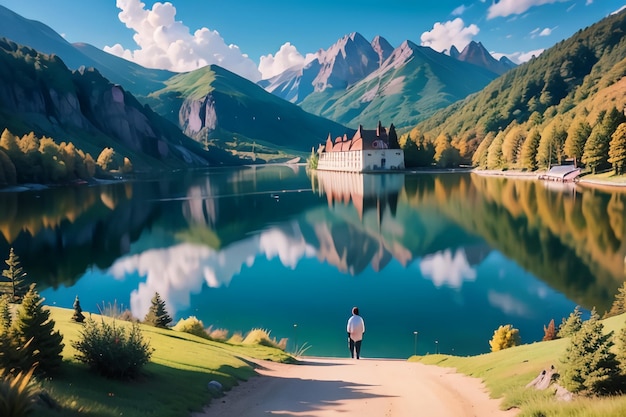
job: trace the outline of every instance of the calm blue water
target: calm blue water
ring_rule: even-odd
[[[549,191],[529,181],[516,182],[465,174],[330,175],[310,177],[303,168],[279,166],[187,174],[177,177],[96,187],[67,194],[57,190],[3,195],[5,214],[8,207],[29,207],[32,198],[42,201],[48,213],[16,211],[2,228],[5,241],[0,247],[8,253],[9,239],[30,275],[39,277],[39,288],[47,303],[70,308],[77,294],[85,311],[98,312],[98,305],[116,302],[142,319],[155,292],[161,294],[174,321],[194,315],[207,326],[244,333],[253,328],[267,328],[276,339],[288,338],[288,351],[306,343],[308,355],[348,356],[345,327],[352,307],[358,305],[366,324],[362,356],[400,358],[437,351],[465,355],[487,352],[493,332],[499,325],[510,324],[519,329],[523,343],[541,340],[544,326],[553,318],[558,325],[578,304],[587,310],[596,305],[601,312],[608,308],[623,276],[624,244],[613,230],[590,229],[585,207],[594,202],[596,211],[611,210],[611,201],[622,196]],[[598,236],[598,242],[589,239],[583,244],[571,237],[581,233]],[[544,206],[562,214],[547,220]],[[34,220],[48,216],[47,226]],[[612,235],[609,248],[605,245],[607,233]]]

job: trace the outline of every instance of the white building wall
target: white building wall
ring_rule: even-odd
[[[401,170],[405,169],[403,149],[382,149],[378,150],[362,150],[339,152],[321,152],[318,163],[318,170],[323,170],[353,172],[376,171]]]

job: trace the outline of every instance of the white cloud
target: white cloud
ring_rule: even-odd
[[[553,29],[549,28],[539,29],[541,28],[537,28],[530,32],[531,38],[536,38],[537,36],[542,37],[548,36],[552,34]]]
[[[525,304],[515,298],[510,294],[500,293],[496,291],[488,291],[488,302],[494,307],[498,308],[505,313],[509,315],[514,315],[520,317],[531,317],[531,309]]]
[[[235,45],[227,45],[218,32],[204,27],[197,30],[192,34],[187,26],[180,21],[175,21],[176,9],[170,2],[161,3],[157,1],[150,10],[143,9],[146,5],[139,0],[117,0],[116,5],[121,11],[118,15],[120,21],[135,32],[133,38],[138,48],[134,50],[126,49],[120,44],[104,47],[105,51],[132,61],[146,67],[164,69],[179,72],[191,71],[210,64],[216,64],[250,80],[257,82],[260,78],[260,74],[254,62]]]
[[[297,50],[295,46],[288,42],[281,46],[279,50],[275,55],[269,54],[265,56],[261,56],[258,68],[262,79],[268,79],[285,71],[290,68],[294,68],[301,69],[315,58],[316,54],[308,54],[304,56]]]
[[[532,7],[560,2],[566,2],[571,0],[502,0],[491,3],[493,4],[488,9],[488,13],[487,18],[490,19],[497,17],[504,17],[515,14],[522,14]]]
[[[457,250],[454,254],[448,249],[422,259],[419,265],[420,270],[423,276],[431,278],[436,287],[440,287],[444,285],[457,289],[461,288],[464,281],[474,281],[476,278],[476,271],[471,267],[463,250]]]
[[[544,28],[539,34],[540,37],[549,36],[552,32],[553,29],[549,28]]]
[[[521,64],[528,61],[533,57],[538,57],[545,49],[538,49],[526,52],[502,53],[495,52],[491,52],[491,54],[495,59],[499,60],[503,56],[505,56],[512,61],[517,64]]]
[[[463,14],[467,9],[468,8],[464,5],[461,5],[459,6],[453,10],[451,14],[454,16],[459,16]]]
[[[586,0],[586,1],[585,5],[589,5],[593,4],[593,0]]]
[[[449,50],[452,45],[455,45],[460,51],[479,33],[480,29],[474,23],[466,27],[462,18],[455,18],[454,20],[441,23],[439,22],[435,23],[431,31],[425,32],[421,35],[421,42],[422,46],[428,46],[435,50],[440,52],[445,50]]]

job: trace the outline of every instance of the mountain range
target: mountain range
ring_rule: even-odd
[[[577,103],[581,100],[593,100],[600,89],[612,85],[623,76],[623,12],[581,31],[518,68],[505,58],[496,61],[481,43],[472,42],[459,52],[454,46],[445,54],[407,40],[395,48],[380,35],[369,41],[356,32],[345,36],[327,49],[318,51],[314,59],[301,69],[292,68],[257,85],[215,65],[180,74],[145,68],[86,44],[71,44],[44,24],[26,19],[0,6],[0,35],[47,55],[59,72],[58,59],[74,74],[62,76],[74,83],[75,98],[89,97],[88,77],[98,78],[96,95],[106,90],[110,94],[119,94],[149,121],[152,132],[177,132],[160,139],[186,147],[190,142],[194,155],[199,147],[217,150],[212,154],[227,163],[249,161],[256,158],[256,162],[278,161],[303,156],[330,134],[334,137],[349,133],[359,125],[370,126],[377,122],[392,123],[405,132],[420,122],[418,129],[432,139],[443,132],[454,138],[472,134],[481,126],[481,134],[506,128],[511,122],[526,123],[533,112],[541,114],[546,125],[554,115],[564,114],[573,106],[579,106],[577,114],[587,111]],[[16,115],[11,94],[5,94],[0,115],[5,124],[18,130],[16,134],[39,128],[39,134],[76,137],[67,120],[80,119],[80,115],[64,118],[56,117],[69,109],[65,103],[50,101],[49,87],[56,77],[45,64],[36,68],[35,87],[33,79],[11,78],[15,95],[20,88],[37,94],[46,104],[35,117],[26,117],[26,113]],[[131,143],[113,135],[115,121],[101,119],[114,114],[111,107],[102,112],[88,106],[73,108],[98,129],[97,148],[106,143]],[[136,118],[126,116],[129,132],[145,131],[145,125],[135,126]],[[6,54],[19,47],[6,40]],[[36,53],[22,51],[26,62]],[[18,66],[3,73],[19,71],[20,64],[11,63]]]
[[[373,120],[391,120],[397,127],[411,126],[433,114],[437,110],[481,89],[494,79],[516,65],[505,57],[498,61],[480,43],[470,42],[460,54],[454,46],[449,55],[406,41],[396,48],[381,36],[377,36],[370,42],[357,32],[345,36],[327,49],[318,51],[314,59],[301,69],[291,68],[271,78],[258,82],[266,90],[284,99],[299,104],[303,109],[349,126],[366,125]]]

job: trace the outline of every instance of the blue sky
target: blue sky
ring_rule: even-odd
[[[504,55],[519,63],[625,6],[625,0],[383,0],[265,0],[174,0],[165,3],[135,0],[0,0],[0,4],[27,18],[43,22],[72,42],[85,42],[148,67],[169,69],[175,71],[188,71],[207,64],[218,64],[255,81],[276,74],[292,65],[304,65],[318,49],[326,49],[346,34],[357,31],[370,40],[377,35],[383,36],[395,47],[407,40],[442,51],[454,44],[461,50],[470,40],[479,41],[497,57]]]

